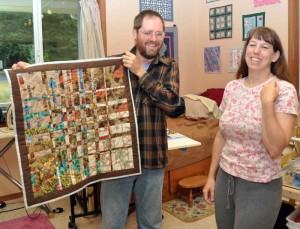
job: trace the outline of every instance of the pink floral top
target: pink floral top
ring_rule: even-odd
[[[252,88],[248,88],[244,86],[244,77],[228,83],[225,89],[223,99],[220,107],[222,114],[220,121],[220,129],[226,140],[226,142],[221,154],[220,163],[220,167],[229,174],[236,176],[249,181],[266,183],[281,176],[280,173],[281,168],[280,159],[272,160],[267,152],[262,139],[262,109],[260,97],[260,92],[264,85],[272,79],[256,87]],[[287,82],[274,77],[278,81],[280,89],[279,95],[275,102],[275,112],[279,112],[293,114],[297,115],[298,111],[298,100],[297,93],[293,85]]]

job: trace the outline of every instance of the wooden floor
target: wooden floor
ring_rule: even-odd
[[[186,223],[176,218],[170,214],[162,210],[164,217],[161,229],[197,229],[201,228],[210,229],[216,229],[215,219],[214,215],[210,216],[198,221],[190,223]],[[0,222],[16,218],[30,214],[34,212],[34,210],[36,214],[40,212],[44,214],[46,213],[38,208],[32,208],[25,211],[23,201],[22,199],[14,199],[16,200],[6,202],[7,206],[0,210]],[[69,198],[65,198],[48,204],[49,208],[53,210],[57,208],[63,208],[63,213],[55,213],[53,218],[50,219],[50,220],[56,229],[64,229],[68,228],[70,212],[70,202]],[[101,215],[98,215],[91,218],[80,217],[75,219],[76,226],[80,229],[88,228],[91,229],[101,229]],[[136,219],[136,215],[135,211],[128,216],[126,228],[127,229],[137,228]],[[76,214],[81,212],[80,206],[77,203],[75,207]]]

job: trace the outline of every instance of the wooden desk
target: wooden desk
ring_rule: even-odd
[[[295,204],[296,201],[300,201],[300,189],[292,186],[283,185],[282,194],[282,196],[288,199],[288,202],[292,204],[292,205],[296,205]]]
[[[283,197],[288,199],[288,202],[295,206],[295,201],[300,201],[300,188],[295,186],[293,186],[293,177],[288,175],[286,175],[286,173],[285,168],[282,173],[283,184],[282,189],[282,195]],[[289,166],[291,166],[291,162],[297,159],[296,161],[300,160],[299,159],[299,156],[294,148],[293,150],[292,150],[281,158],[281,161],[282,165]]]

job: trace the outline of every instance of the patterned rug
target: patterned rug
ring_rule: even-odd
[[[0,223],[0,228],[13,229],[56,229],[50,221],[47,215],[41,214],[31,214],[30,216],[26,216],[10,220],[6,221]]]
[[[166,202],[163,203],[163,210],[171,214],[182,221],[187,223],[196,221],[212,215],[215,213],[214,210],[214,206],[212,205],[207,204],[204,199],[203,196],[198,196],[200,197],[196,197],[193,201],[193,206],[189,208],[188,204],[181,199],[176,199]]]

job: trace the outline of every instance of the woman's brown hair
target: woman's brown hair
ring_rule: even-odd
[[[271,65],[271,73],[276,76],[280,79],[290,82],[290,78],[286,61],[283,48],[280,39],[278,35],[273,29],[266,27],[259,27],[252,29],[249,33],[249,35],[244,45],[243,51],[241,59],[241,63],[237,71],[236,76],[237,79],[245,77],[249,76],[248,75],[248,67],[245,58],[246,50],[250,40],[254,38],[265,41],[273,46],[273,51],[275,52],[279,51],[280,52],[280,56],[276,62],[272,62]]]

